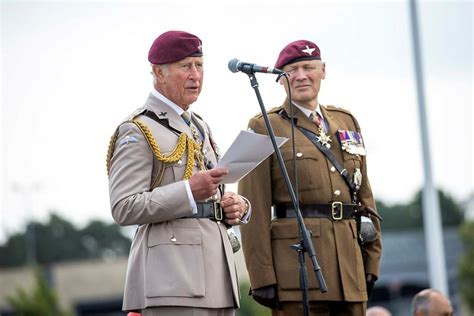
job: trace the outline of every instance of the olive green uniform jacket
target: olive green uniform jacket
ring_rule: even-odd
[[[296,218],[272,219],[272,205],[279,203],[292,203],[275,155],[275,153],[256,168],[239,183],[239,192],[250,200],[253,210],[252,222],[240,228],[243,249],[252,289],[278,284],[279,301],[300,301],[302,297],[299,281],[299,269],[297,252],[289,247],[299,241],[299,235]],[[356,221],[352,219],[345,219],[337,221],[327,218],[305,218],[305,225],[311,231],[318,261],[329,291],[321,293],[310,261],[308,256],[306,262],[309,279],[309,300],[316,300],[360,302],[368,299],[366,289],[365,274],[369,273],[378,276],[382,249],[380,239],[361,247],[358,242]],[[350,191],[341,175],[333,168],[331,163],[310,140],[295,128],[296,158],[299,186],[299,202],[305,204],[328,203],[336,201],[351,203]],[[363,176],[362,185],[359,191],[359,199],[362,203],[375,209],[375,203],[367,175],[366,158],[343,151],[337,137],[337,130],[360,131],[358,124],[352,115],[345,110],[329,106],[321,109],[326,122],[329,126],[329,134],[332,140],[331,150],[343,166],[352,174],[356,168],[360,168]],[[280,107],[269,111],[269,118],[276,136],[281,136],[290,138],[281,148],[281,153],[292,184],[294,186],[293,158],[290,122],[282,118],[278,113]],[[318,127],[295,107],[295,116],[298,125],[316,133]],[[268,134],[262,115],[258,115],[249,121],[249,128],[260,134]],[[379,233],[381,231],[378,219],[372,218]],[[290,114],[288,99],[283,108]]]

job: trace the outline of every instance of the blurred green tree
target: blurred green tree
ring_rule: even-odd
[[[250,286],[248,282],[241,282],[240,285],[241,300],[240,305],[240,309],[236,312],[237,316],[271,316],[271,310],[259,304],[255,301],[252,298],[248,293],[249,293]]]
[[[38,264],[48,264],[59,262],[91,258],[114,257],[127,256],[129,251],[131,243],[130,238],[126,237],[122,232],[121,227],[113,223],[109,224],[99,221],[91,221],[84,229],[79,229],[66,220],[55,214],[51,214],[48,223],[30,222],[27,226],[27,231],[34,233],[34,252],[36,260]],[[4,267],[21,266],[27,263],[27,237],[25,232],[12,235],[8,238],[5,244],[0,246],[0,267]]]
[[[377,201],[377,209],[379,213],[383,218],[381,225],[383,230],[402,230],[421,229],[423,226],[422,199],[422,193],[420,189],[415,195],[412,200],[406,203],[388,205],[381,201]],[[440,190],[438,190],[442,222],[443,226],[459,226],[463,220],[463,213],[460,205],[448,194]]]
[[[464,245],[464,254],[461,259],[459,263],[459,276],[460,288],[461,294],[471,311],[474,311],[474,243],[474,221],[470,221],[463,224],[460,229],[460,235]]]
[[[5,298],[17,315],[26,316],[48,316],[52,315],[59,316],[66,316],[71,315],[60,307],[56,294],[53,289],[50,288],[43,272],[40,267],[35,267],[35,279],[36,283],[30,294],[22,288],[18,288],[15,295]]]

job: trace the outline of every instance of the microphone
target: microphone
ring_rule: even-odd
[[[228,64],[228,67],[230,71],[235,73],[239,71],[249,74],[251,74],[257,72],[276,74],[280,75],[285,73],[282,70],[275,68],[259,66],[255,64],[243,62],[235,58],[231,60],[230,60]]]

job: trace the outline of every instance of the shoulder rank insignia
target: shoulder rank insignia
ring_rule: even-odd
[[[162,111],[163,112],[161,112],[157,115],[160,116],[166,117],[167,116],[167,112]]]
[[[356,131],[338,130],[337,134],[341,145],[341,149],[351,154],[364,156],[366,155],[366,151],[362,137],[361,133]]]

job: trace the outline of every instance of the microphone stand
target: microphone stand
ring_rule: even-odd
[[[321,292],[323,293],[327,292],[327,287],[319,265],[316,256],[316,252],[311,239],[311,233],[306,227],[292,186],[284,163],[281,154],[280,150],[276,142],[274,133],[266,111],[258,88],[259,86],[254,72],[248,72],[247,74],[249,77],[252,87],[255,91],[266,126],[273,145],[276,156],[290,196],[295,210],[301,239],[299,243],[298,243],[290,247],[298,253],[299,263],[300,288],[302,291],[304,310],[304,315],[309,316],[309,299],[308,294],[309,288],[307,271],[305,263],[305,253],[307,252],[311,260]]]

